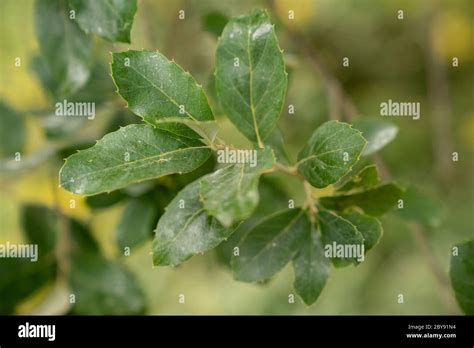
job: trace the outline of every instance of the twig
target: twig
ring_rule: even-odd
[[[332,98],[331,104],[332,108],[336,102],[342,104],[342,109],[348,119],[356,118],[359,114],[357,109],[337,79],[324,66],[318,55],[305,35],[297,32],[286,26],[283,26],[292,39],[292,42],[296,43],[301,51],[306,55],[313,68],[321,77],[328,91],[329,98]],[[444,272],[436,261],[436,259],[429,245],[424,229],[418,228],[413,230],[413,234],[424,254],[425,258],[431,269],[434,275],[441,293],[444,299],[447,311],[451,313],[456,312],[456,307],[453,300],[448,282]],[[389,178],[390,174],[383,162],[383,160],[379,155],[375,155],[374,160],[385,178]],[[340,112],[340,105],[337,105],[335,110],[331,112],[331,118],[336,117]],[[435,131],[440,133],[446,131],[445,127],[439,128],[441,124],[437,124]],[[446,122],[447,116],[442,114],[438,122]],[[446,86],[446,82],[441,72],[440,78],[443,85]],[[269,0],[268,3],[270,8],[274,9],[273,1]],[[441,98],[446,97],[446,92],[441,89],[436,92],[445,94]],[[449,136],[443,133],[444,135],[448,136],[448,140],[447,149],[449,149]],[[450,157],[445,156],[443,160]],[[446,166],[444,162],[441,166]],[[439,68],[437,74],[440,74]]]
[[[439,26],[438,2],[430,2],[429,14],[427,20],[426,45],[425,49],[426,53],[428,94],[430,102],[430,114],[434,163],[434,170],[439,181],[445,189],[451,181],[453,173],[453,163],[451,159],[451,155],[454,147],[450,130],[452,114],[449,101],[449,94],[446,69],[434,51],[434,34]]]
[[[436,259],[430,246],[429,240],[426,235],[426,232],[422,226],[418,224],[412,224],[410,227],[415,240],[424,257],[431,272],[436,279],[439,291],[442,295],[443,301],[446,311],[450,314],[459,314],[456,303],[454,301],[450,287],[450,282],[446,274]]]
[[[57,214],[58,218],[58,228],[56,248],[56,255],[58,262],[58,278],[67,279],[70,269],[70,227],[69,222],[67,218],[64,214],[62,210],[58,193],[58,182],[56,173],[53,168],[51,175],[52,180],[51,183],[52,194],[53,196],[54,208]]]

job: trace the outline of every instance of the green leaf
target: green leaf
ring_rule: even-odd
[[[100,247],[97,241],[93,236],[91,231],[88,226],[77,220],[73,219],[68,219],[69,225],[68,229],[70,233],[70,253],[74,255],[81,255],[85,254],[92,255],[97,254],[97,255],[101,253]]]
[[[347,192],[353,190],[361,191],[366,190],[378,185],[380,182],[380,178],[379,178],[377,169],[375,165],[370,165],[365,167],[343,184],[340,188],[336,189],[337,192]]]
[[[450,277],[457,301],[463,312],[468,315],[474,315],[474,239],[460,244],[456,245],[457,250],[457,254],[454,254],[454,249],[451,257],[450,270]]]
[[[412,186],[407,188],[405,192],[402,193],[401,198],[403,201],[403,208],[395,208],[394,211],[397,215],[407,220],[417,222],[429,227],[439,227],[441,223],[444,213],[444,208],[442,203],[438,200]]]
[[[367,156],[372,154],[376,152],[385,146],[393,140],[396,136],[398,132],[398,127],[392,123],[383,121],[375,120],[360,120],[353,123],[353,127],[361,131],[364,137],[368,142],[368,143],[362,154],[363,156]]]
[[[329,259],[324,256],[324,248],[320,238],[314,229],[313,231],[307,234],[306,240],[304,241],[300,250],[296,257],[293,260],[293,266],[295,277],[294,284],[294,288],[297,294],[302,298],[306,305],[311,305],[317,300],[325,285],[329,276],[331,263]]]
[[[250,230],[239,244],[239,256],[233,256],[231,261],[234,277],[237,280],[248,282],[256,282],[269,279],[286,265],[297,253],[305,238],[305,236],[311,228],[311,224],[304,210],[294,208],[282,211],[269,216],[261,221]]]
[[[225,27],[221,37],[218,42],[216,54],[216,86],[219,100],[223,110],[234,124],[247,138],[263,147],[263,140],[269,136],[276,124],[282,110],[287,84],[287,75],[284,64],[282,52],[278,45],[273,27],[266,12],[256,9],[246,15],[232,19]]]
[[[59,232],[59,215],[55,210],[43,205],[30,203],[22,206],[20,214],[22,228],[26,238],[29,242],[38,245],[39,258],[49,258],[53,252],[56,245]],[[69,234],[70,249],[73,253],[77,252],[98,253],[100,249],[98,244],[87,227],[80,221],[63,216],[65,223],[63,226]]]
[[[224,14],[218,11],[211,11],[202,17],[202,26],[203,30],[212,34],[219,38],[224,28],[229,21],[228,17]]]
[[[364,239],[364,243],[365,251],[366,252],[373,248],[379,241],[382,236],[383,232],[382,226],[380,222],[377,218],[355,212],[351,212],[353,213],[341,215],[341,217],[351,222],[362,235]]]
[[[120,202],[128,196],[122,191],[114,191],[110,193],[104,193],[93,196],[86,197],[85,201],[88,207],[94,209],[98,209],[107,208],[112,206]]]
[[[112,72],[119,93],[128,103],[130,110],[141,117],[147,122],[153,125],[157,125],[164,122],[203,122],[214,121],[214,117],[210,108],[205,94],[201,86],[197,84],[193,77],[174,62],[170,61],[159,52],[139,51],[127,51],[119,53],[113,53]]]
[[[238,226],[233,234],[225,241],[220,244],[216,249],[217,256],[219,261],[224,264],[229,265],[234,249],[247,232],[255,225],[265,217],[274,213],[288,208],[288,203],[289,197],[287,192],[280,186],[278,182],[269,176],[262,176],[258,187],[259,197],[260,197],[258,205],[250,217],[246,219]]]
[[[255,163],[234,164],[221,169],[207,176],[201,180],[200,193],[201,200],[205,209],[208,214],[217,218],[221,224],[228,227],[239,221],[249,217],[257,206],[259,200],[258,193],[258,185],[260,176],[262,172],[272,166],[275,162],[275,158],[271,149],[260,150],[262,151],[250,150],[242,150],[245,151],[255,151],[256,156]]]
[[[276,158],[279,162],[284,164],[288,164],[292,163],[291,158],[286,148],[282,132],[278,127],[275,127],[271,134],[265,139],[264,143],[269,145],[273,149]]]
[[[199,199],[199,190],[200,182],[198,180],[185,187],[171,202],[166,209],[166,211],[161,217],[158,223],[152,249],[153,255],[153,262],[155,266],[171,265],[175,266],[185,261],[197,253],[202,253],[215,247],[231,235],[234,229],[224,227],[213,217],[207,215],[202,204]]]
[[[353,207],[360,207],[367,215],[377,216],[381,215],[390,210],[395,205],[396,205],[402,194],[403,190],[397,185],[391,183],[389,184],[384,184],[362,192],[351,194],[341,195],[326,197],[322,197],[318,200],[325,208],[333,210],[340,211]]]
[[[157,213],[153,200],[145,196],[129,200],[126,205],[116,229],[116,237],[118,246],[122,251],[127,247],[131,249],[144,241],[151,239],[152,235],[153,226],[156,221]]]
[[[342,267],[352,263],[356,263],[363,261],[363,256],[358,253],[362,251],[362,247],[364,244],[364,240],[363,236],[351,222],[341,217],[326,211],[320,211],[318,214],[318,221],[322,235],[322,239],[325,250],[325,256],[330,257],[333,263],[337,267]],[[339,256],[338,252],[344,249],[349,251]],[[331,248],[332,253],[326,253]]]
[[[37,245],[38,250],[37,261],[31,263],[30,259],[7,259],[0,261],[0,274],[2,274],[0,282],[0,297],[3,299],[0,302],[0,313],[2,313],[2,306],[1,302],[5,301],[7,307],[10,306],[10,312],[18,304],[43,286],[53,281],[56,276],[57,270],[57,264],[54,252],[57,234],[57,215],[55,211],[45,206],[37,204],[26,204],[21,206],[20,211],[20,221],[25,239],[25,243]],[[2,283],[2,280],[6,282],[10,290],[6,289]]]
[[[25,122],[21,114],[0,100],[0,125],[1,123],[0,132],[0,158],[14,158],[16,152],[22,152],[24,147],[26,136]]]
[[[313,187],[323,188],[338,181],[342,177],[350,171],[353,165],[357,162],[366,142],[359,131],[353,128],[348,124],[337,121],[328,121],[315,130],[305,147],[301,151],[298,156],[298,170],[310,183]]]
[[[0,315],[12,314],[16,306],[49,282],[53,281],[56,275],[56,262],[50,254],[47,258],[39,258],[37,262],[31,262],[30,259],[22,258],[2,258],[0,264]]]
[[[91,40],[77,25],[73,20],[69,18],[69,8],[66,0],[37,0],[35,8],[35,25],[37,37],[41,54],[43,58],[43,68],[47,70],[47,76],[49,76],[49,81],[48,85],[52,88],[52,94],[57,98],[68,96],[80,89],[87,81],[90,74],[91,52],[92,45]]]
[[[26,204],[21,206],[20,215],[20,219],[23,231],[28,241],[38,245],[39,256],[46,255],[54,250],[57,236],[57,222],[58,216],[56,212],[46,206],[37,204]]]
[[[134,315],[143,314],[146,308],[146,299],[135,278],[126,268],[119,263],[107,259],[99,255],[90,254],[86,255],[79,255],[75,254],[72,259],[69,277],[69,283],[76,300],[73,310],[73,314],[84,315]]]
[[[121,42],[130,43],[130,33],[133,22],[133,18],[137,9],[136,0],[68,0],[71,8],[76,11],[76,20],[80,27],[87,33],[95,33],[101,37],[112,42]]]
[[[133,183],[174,173],[190,172],[205,162],[212,152],[198,140],[181,136],[143,124],[137,124],[124,127],[117,131],[106,135],[91,148],[78,152],[67,159],[60,172],[60,184],[67,190],[78,194],[91,195],[121,188]]]

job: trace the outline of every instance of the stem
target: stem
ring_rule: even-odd
[[[316,220],[316,215],[317,211],[315,201],[312,194],[312,187],[308,181],[297,171],[297,166],[287,166],[280,163],[276,163],[274,167],[276,171],[280,171],[297,178],[302,182],[305,193],[305,200],[303,205],[303,209],[308,209],[310,213],[310,219],[314,224]]]
[[[52,183],[51,187],[52,191],[54,204],[54,208],[58,216],[58,229],[56,249],[56,255],[58,262],[58,277],[62,280],[67,279],[69,274],[70,268],[70,261],[69,257],[70,247],[70,229],[69,222],[67,218],[64,214],[61,207],[60,202],[59,196],[57,190],[57,178],[53,168],[51,177],[52,179],[51,183]]]
[[[426,50],[428,95],[430,102],[431,115],[430,120],[432,139],[432,149],[434,157],[434,171],[439,181],[443,184],[443,188],[446,189],[451,181],[453,174],[453,163],[451,160],[451,155],[454,147],[451,132],[451,119],[453,118],[449,100],[448,79],[445,67],[434,51],[434,34],[439,26],[439,3],[435,1],[430,4],[429,14],[427,19]]]
[[[423,227],[419,224],[413,224],[410,226],[414,238],[425,259],[430,270],[434,277],[435,277],[439,292],[441,293],[445,310],[450,314],[459,314],[459,312],[452,296],[449,279],[434,255],[425,231]]]
[[[306,179],[303,183],[304,188],[306,197],[305,198],[304,208],[309,208],[311,222],[314,223],[316,222],[316,217],[317,211],[314,198],[312,196],[312,187]]]

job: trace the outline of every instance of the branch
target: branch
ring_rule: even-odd
[[[305,35],[294,30],[286,26],[284,26],[292,41],[297,44],[301,52],[305,54],[312,67],[321,77],[325,85],[331,100],[331,118],[338,117],[342,108],[348,120],[355,118],[360,114],[348,95],[339,82],[324,65],[308,39]],[[444,299],[446,310],[450,313],[457,313],[456,306],[454,302],[447,277],[437,261],[429,245],[429,243],[424,231],[419,225],[415,225],[419,227],[412,228],[414,236],[423,252],[426,261],[435,277],[440,292]],[[447,146],[443,151],[450,148],[449,138],[445,127],[438,128],[443,121],[446,127],[448,121],[446,115],[439,112],[435,132],[439,132],[448,138],[441,141],[448,142],[441,146],[438,142],[436,147]],[[391,176],[382,159],[378,154],[374,156],[374,161],[380,170],[382,177],[386,179]],[[446,87],[436,88],[438,94],[439,92],[444,106],[446,106]],[[446,86],[446,81],[438,66],[436,75],[439,80],[436,81]],[[269,7],[275,12],[273,1],[268,0]],[[442,161],[449,159],[449,156],[441,156],[439,160]],[[447,164],[443,162],[440,166],[444,166]],[[438,139],[437,134],[434,139]]]
[[[433,250],[432,250],[424,228],[418,224],[412,224],[410,227],[414,238],[425,259],[430,270],[434,277],[435,277],[439,292],[441,293],[444,305],[447,312],[452,315],[455,314],[459,314],[457,307],[452,295],[449,279],[434,255]]]
[[[433,2],[429,11],[427,20],[426,45],[425,49],[427,66],[427,75],[428,93],[430,104],[430,113],[432,140],[432,148],[434,156],[434,171],[439,182],[446,188],[451,181],[453,174],[453,163],[451,159],[454,146],[450,130],[451,126],[452,113],[450,105],[447,76],[446,69],[434,50],[434,36],[439,26],[439,13],[437,3]]]

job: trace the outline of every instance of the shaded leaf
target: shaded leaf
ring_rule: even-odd
[[[100,254],[101,250],[97,240],[93,237],[92,232],[85,224],[75,219],[69,219],[69,230],[71,238],[70,239],[70,253],[75,255],[88,254],[92,255],[95,254]]]
[[[49,112],[45,112],[41,121],[46,136],[50,139],[61,139],[69,137],[82,129],[88,121],[88,117],[95,117],[99,107],[114,94],[114,86],[109,73],[103,64],[96,64],[92,69],[90,76],[86,83],[77,92],[67,96],[66,103],[93,103],[94,107],[94,115],[86,117],[82,116],[65,117],[56,115],[53,109]],[[32,60],[32,67],[38,76],[43,88],[53,93],[58,87],[49,75],[48,67],[47,67],[40,56],[35,56]],[[56,110],[59,102],[61,105],[64,101],[57,101],[55,106]]]
[[[29,242],[38,245],[39,258],[50,257],[54,251],[57,241],[59,230],[60,218],[58,214],[55,210],[44,205],[32,203],[22,205],[20,215],[22,228],[26,238]],[[98,253],[100,250],[99,245],[92,235],[88,227],[81,222],[75,219],[63,216],[64,222],[61,226],[65,229],[63,233],[69,233],[69,249],[71,253]]]
[[[273,149],[277,161],[284,164],[288,164],[292,163],[291,158],[287,150],[281,130],[277,127],[275,127],[271,134],[265,139],[264,143],[271,147]]]
[[[37,0],[35,8],[35,24],[36,32],[43,63],[42,70],[47,71],[45,75],[49,77],[47,84],[51,89],[52,94],[57,98],[68,96],[80,89],[88,80],[90,73],[91,51],[91,40],[77,25],[73,20],[69,18],[69,8],[66,0]]]
[[[438,227],[441,223],[444,213],[443,204],[438,200],[412,186],[407,188],[405,192],[402,193],[401,198],[403,201],[403,208],[395,208],[394,211],[397,215],[407,220],[418,222],[429,227]]]
[[[389,183],[391,184],[384,184],[362,192],[351,194],[339,195],[327,197],[320,197],[319,202],[328,209],[339,211],[342,211],[348,208],[355,207],[359,207],[367,214],[375,216],[381,215],[390,210],[394,206],[396,205],[403,192],[403,191],[399,186]]]
[[[137,198],[131,199],[127,202],[119,222],[116,228],[116,238],[119,249],[122,250],[127,247],[131,249],[136,246],[152,237],[152,231],[156,222],[157,212],[153,200],[145,196]]]
[[[322,239],[325,250],[325,252],[330,249],[332,253],[325,254],[326,257],[330,257],[333,263],[337,267],[341,267],[346,266],[351,263],[357,263],[363,260],[363,255],[358,254],[359,251],[362,251],[362,247],[364,243],[364,239],[362,235],[352,223],[341,217],[326,211],[320,211],[318,214],[318,222],[322,235]],[[339,254],[340,250],[344,250],[341,257]]]
[[[255,282],[269,279],[286,265],[297,253],[305,238],[305,236],[311,228],[311,224],[306,214],[303,210],[295,208],[279,212],[265,218],[252,228],[245,236],[239,244],[239,256],[232,256],[231,263],[235,280],[250,282]]]
[[[26,132],[25,123],[22,115],[12,108],[3,102],[0,101],[0,125],[1,123],[0,132],[0,158],[14,158],[16,152],[22,153],[24,147],[26,136]]]
[[[121,188],[133,183],[174,173],[190,172],[205,162],[212,152],[198,140],[179,136],[144,124],[128,125],[115,132],[107,134],[92,147],[77,153],[68,158],[60,172],[60,185],[69,191],[79,194],[91,195]]]
[[[212,34],[219,38],[224,28],[229,20],[227,16],[221,12],[217,11],[211,11],[202,17],[202,26],[203,30]]]
[[[359,131],[353,128],[348,124],[337,121],[328,121],[315,130],[305,147],[301,151],[298,156],[298,171],[309,181],[312,186],[319,188],[323,188],[338,181],[342,177],[350,171],[353,165],[357,162],[366,142]]]
[[[278,184],[275,180],[273,180],[268,176],[262,176],[258,188],[259,202],[256,208],[250,217],[246,219],[238,226],[233,234],[225,241],[220,244],[216,249],[218,260],[224,264],[229,265],[232,255],[234,249],[247,232],[262,219],[278,211],[288,208],[288,195]]]
[[[57,224],[58,216],[55,211],[46,206],[38,204],[25,204],[21,206],[20,213],[20,219],[22,228],[26,238],[30,242],[38,245],[39,256],[46,255],[53,252],[56,243],[57,233]]]
[[[264,139],[268,137],[274,128],[282,110],[287,84],[287,75],[285,70],[282,52],[279,47],[272,25],[265,11],[255,9],[246,15],[232,19],[225,27],[221,37],[218,42],[216,54],[216,84],[219,101],[222,108],[229,118],[242,133],[250,140],[257,143],[262,147]]]
[[[202,179],[200,186],[200,195],[204,208],[208,214],[217,218],[221,224],[228,227],[239,221],[249,217],[257,205],[259,200],[258,193],[258,184],[261,173],[273,165],[275,161],[273,153],[271,149],[256,151],[256,163],[253,165],[248,163],[242,164],[234,164],[218,170]]]
[[[204,252],[215,247],[231,235],[234,229],[224,227],[213,217],[207,215],[202,204],[199,199],[199,190],[200,182],[198,180],[185,187],[170,203],[161,217],[158,223],[152,249],[153,255],[153,263],[157,266],[170,265],[175,266],[185,261],[196,254]]]
[[[58,153],[57,154],[61,161],[74,154],[78,152],[78,150],[83,150],[88,148],[92,146],[97,142],[93,141],[81,141],[81,142],[69,144],[62,147],[58,149]]]
[[[380,221],[376,218],[363,214],[353,212],[349,214],[344,214],[340,216],[350,222],[351,222],[362,235],[364,239],[365,252],[373,248],[379,241],[383,233],[383,229]]]
[[[450,278],[458,304],[464,313],[468,315],[474,315],[474,240],[471,240],[464,243],[456,245],[457,251],[457,255],[452,253],[450,267]]]
[[[122,264],[107,259],[97,254],[79,255],[75,254],[72,259],[69,277],[69,283],[76,300],[72,312],[79,315],[132,315],[143,314],[146,308],[146,300],[143,292],[138,285],[134,276]]]
[[[388,122],[376,120],[370,120],[367,119],[363,120],[358,120],[353,123],[353,127],[361,131],[363,136],[369,142],[362,153],[363,156],[367,156],[372,154],[376,152],[385,146],[393,140],[396,136],[398,132],[398,128],[395,124]]]
[[[308,232],[306,238],[306,239],[303,243],[300,250],[297,255],[293,260],[293,266],[295,277],[293,286],[297,294],[302,298],[306,305],[311,305],[316,301],[323,289],[329,276],[331,263],[329,259],[324,256],[324,248],[320,238],[315,230]]]
[[[16,306],[26,299],[36,291],[48,283],[54,280],[56,273],[56,263],[51,254],[46,258],[39,258],[37,262],[31,262],[30,259],[22,258],[2,258],[0,265],[0,315],[12,314]]]
[[[104,193],[92,196],[86,197],[85,201],[88,206],[93,209],[97,209],[106,208],[110,207],[124,200],[128,196],[124,192],[117,190],[119,191],[114,191],[110,193]]]
[[[130,33],[133,22],[133,18],[137,9],[136,0],[68,0],[71,8],[76,11],[76,20],[80,27],[87,33],[94,33],[112,42],[121,42],[130,43]]]
[[[369,165],[360,170],[359,172],[344,183],[341,187],[336,189],[337,192],[347,192],[353,190],[365,190],[373,187],[379,184],[380,180],[377,169],[375,165]]]

